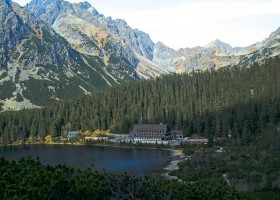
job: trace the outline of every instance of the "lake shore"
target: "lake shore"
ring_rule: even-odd
[[[28,145],[65,145],[82,146],[89,146],[106,147],[120,148],[135,149],[147,149],[158,150],[156,149],[162,150],[173,151],[171,148],[159,146],[157,147],[150,145],[152,146],[145,146],[127,145],[121,145],[110,143],[108,144],[104,143],[100,143],[92,144],[94,143],[89,144],[85,143],[81,143],[77,142],[73,143],[67,142],[68,143],[60,142],[53,142],[49,143],[22,143],[16,144],[0,145],[0,147],[11,146]]]
[[[80,146],[87,146],[106,147],[116,148],[133,149],[141,149],[150,150],[148,149],[155,150],[161,150],[170,151],[171,156],[170,161],[167,166],[160,170],[161,172],[159,175],[167,179],[178,179],[178,177],[172,176],[169,175],[169,172],[179,169],[178,164],[179,162],[183,161],[185,156],[182,149],[175,149],[164,147],[156,147],[150,146],[152,147],[147,146],[143,147],[128,145],[124,145],[104,144],[95,144],[75,143],[64,143],[60,142],[56,143],[57,142],[52,142],[50,143],[30,143],[18,144],[0,145],[0,147],[11,146],[31,145],[61,145]],[[164,172],[166,173],[161,173]]]
[[[169,165],[164,168],[167,172],[161,174],[161,176],[169,180],[175,179],[181,181],[183,180],[179,179],[178,178],[177,176],[173,176],[169,175],[170,172],[176,170],[180,169],[179,168],[178,163],[179,163],[188,159],[188,158],[183,152],[183,150],[178,150],[170,149],[171,151],[172,158],[176,158],[175,159],[171,161]]]

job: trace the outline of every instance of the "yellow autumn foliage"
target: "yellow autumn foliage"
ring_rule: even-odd
[[[88,131],[82,132],[81,131],[81,135],[87,136],[91,136],[92,134],[92,132],[91,132],[87,130]]]
[[[107,131],[96,129],[94,132],[94,134],[105,134],[109,131]]]
[[[27,138],[26,144],[27,143],[31,143],[29,144],[33,143],[33,139],[34,138],[31,137]]]
[[[45,138],[45,143],[51,143],[52,141],[52,139],[50,135],[47,135]]]

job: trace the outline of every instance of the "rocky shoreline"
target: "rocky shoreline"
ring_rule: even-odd
[[[175,179],[181,181],[183,180],[179,179],[178,178],[177,176],[173,176],[169,175],[170,172],[174,170],[178,170],[179,168],[178,163],[188,159],[188,158],[183,152],[183,150],[171,150],[171,154],[173,159],[171,159],[173,160],[169,163],[170,164],[163,169],[167,171],[167,172],[160,175],[163,177],[169,180]]]

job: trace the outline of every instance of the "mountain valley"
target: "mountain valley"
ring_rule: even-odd
[[[219,69],[225,67],[246,67],[255,62],[261,62],[266,59],[280,54],[280,28],[262,42],[241,48],[234,48],[220,40],[216,40],[202,47],[184,48],[177,50],[170,48],[161,42],[154,43],[148,34],[136,29],[132,29],[124,20],[118,19],[114,20],[101,14],[87,2],[72,4],[63,0],[35,0],[23,7],[9,0],[0,0],[0,19],[1,23],[0,36],[0,103],[2,110],[17,110],[45,106],[53,102],[67,99],[84,94],[93,94],[101,89],[133,80],[153,78],[170,73],[188,73],[194,70]]]

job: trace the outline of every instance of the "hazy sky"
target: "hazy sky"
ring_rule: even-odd
[[[115,19],[118,18],[124,19],[132,28],[136,28],[148,33],[154,42],[161,41],[167,45],[175,49],[188,47],[203,46],[212,41],[217,39],[230,44],[235,47],[238,46],[246,46],[261,41],[267,37],[280,26],[280,0],[86,0],[102,14],[107,17],[110,16]],[[31,1],[29,0],[13,0],[23,5]],[[76,3],[84,0],[69,0],[69,2]]]

